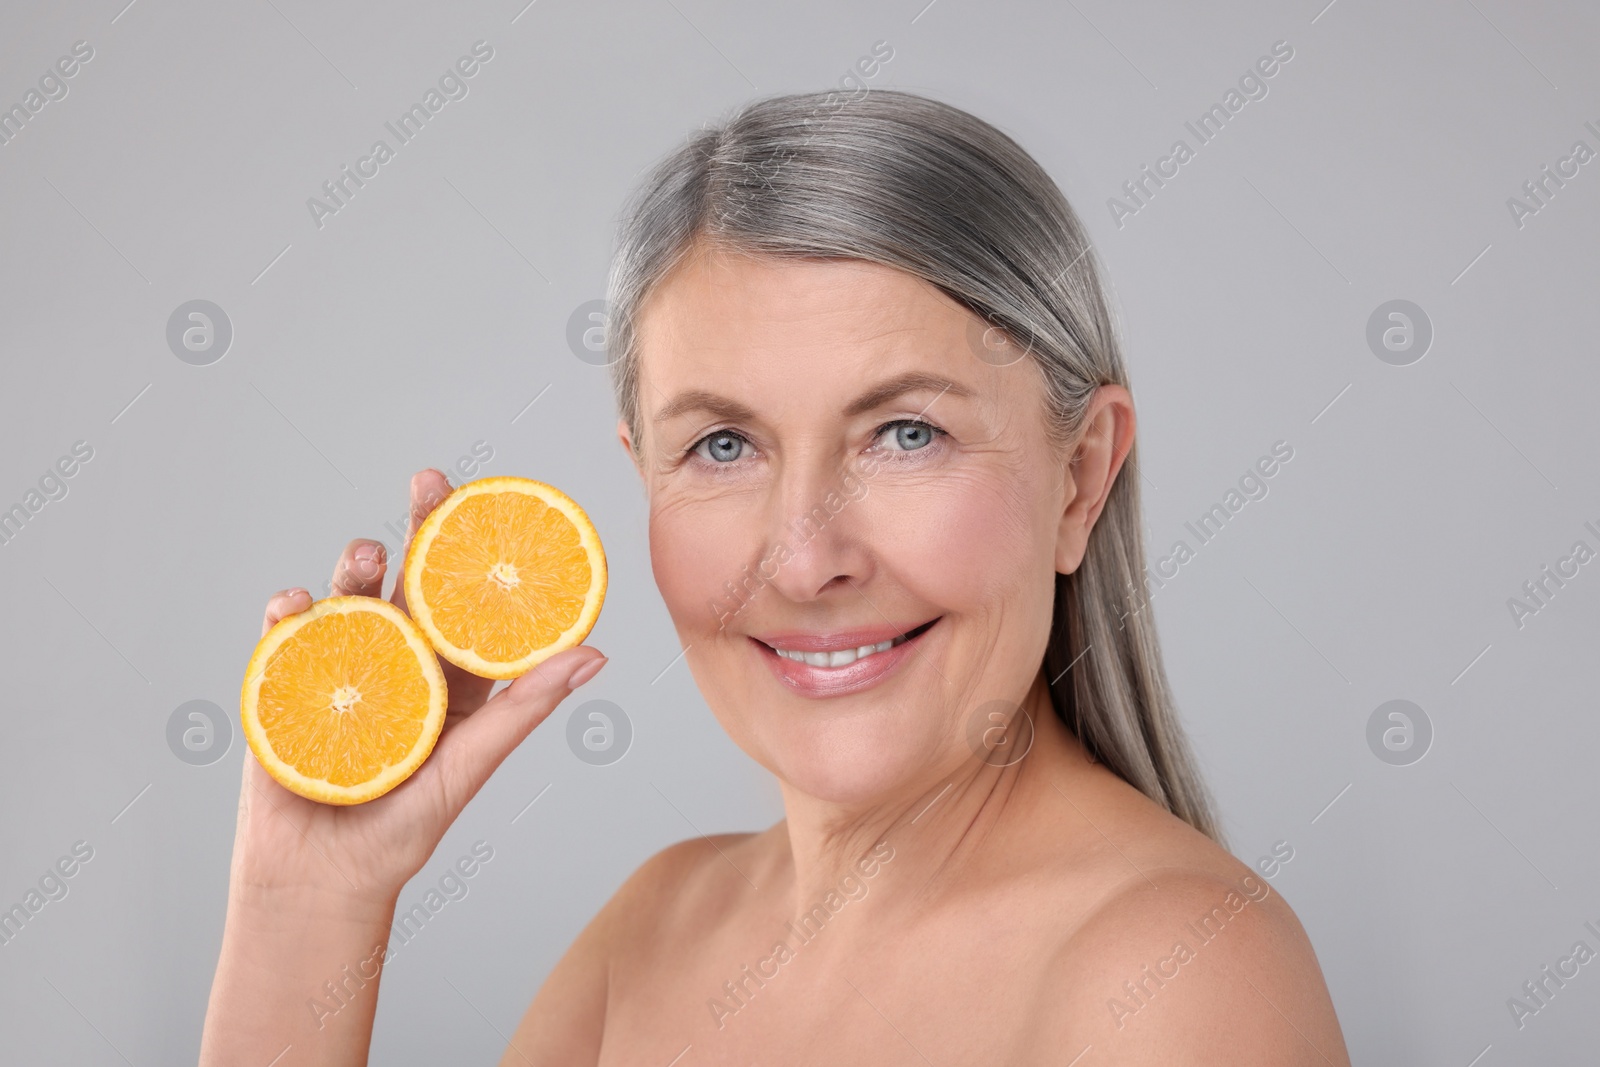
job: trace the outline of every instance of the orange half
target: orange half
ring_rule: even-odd
[[[299,795],[328,804],[347,805],[368,802],[396,787],[415,771],[430,754],[444,725],[447,693],[443,670],[423,634],[406,614],[387,601],[358,595],[324,598],[305,611],[280,620],[259,642],[246,669],[241,700],[242,729],[257,760],[274,780]]]
[[[607,586],[606,558],[597,532],[585,512],[568,496],[548,484],[520,477],[498,476],[463,484],[435,508],[419,527],[404,562],[404,586],[408,611],[441,657],[473,674],[494,679],[515,678],[551,656],[581,643],[589,634],[600,612]]]

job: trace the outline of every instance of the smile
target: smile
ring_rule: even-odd
[[[779,656],[800,663],[815,667],[838,668],[875,654],[887,651],[919,636],[936,622],[937,618],[893,637],[873,643],[835,648],[810,649],[782,647],[773,642],[761,641]],[[829,640],[824,636],[815,640]],[[808,644],[813,639],[804,639]]]
[[[789,688],[808,696],[833,696],[855,691],[875,684],[887,677],[913,650],[910,646],[939,621],[937,617],[899,633],[891,626],[818,634],[794,633],[768,634],[752,638],[753,645],[777,675]]]
[[[877,653],[886,651],[905,642],[909,639],[908,635],[903,634],[875,644],[830,651],[807,652],[774,647],[773,651],[782,657],[798,662],[802,662],[814,667],[836,668],[844,666]]]

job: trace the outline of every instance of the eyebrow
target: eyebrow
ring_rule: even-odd
[[[850,402],[844,410],[845,416],[852,417],[872,411],[908,393],[920,391],[935,391],[941,396],[948,394],[959,397],[975,396],[973,389],[959,383],[931,373],[914,371],[901,374],[876,385]],[[690,390],[678,395],[660,409],[653,418],[659,424],[693,411],[704,411],[726,421],[753,421],[757,415],[751,408],[739,402],[705,390]]]

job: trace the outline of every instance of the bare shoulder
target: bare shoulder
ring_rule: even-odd
[[[655,942],[679,932],[692,937],[710,917],[726,914],[749,885],[748,881],[764,871],[774,830],[751,833],[716,834],[683,840],[662,848],[641,863],[593,918],[574,945],[574,949],[607,957],[613,945],[625,945],[630,959],[636,964]]]
[[[1059,948],[1041,994],[1055,1010],[1047,1043],[1069,1060],[1086,1046],[1094,1047],[1096,1064],[1231,1065],[1246,1062],[1325,1067],[1349,1063],[1336,1017],[1314,949],[1292,908],[1270,883],[1204,835],[1154,805],[1111,803],[1101,808],[1097,835],[1109,846],[1100,859],[1100,891],[1061,933]]]
[[[645,860],[622,884],[576,938],[547,977],[524,1016],[500,1063],[507,1066],[529,1062],[596,1062],[605,1030],[607,1001],[618,973],[613,967],[620,946],[625,946],[632,962],[650,949],[654,936],[661,931],[687,930],[685,909],[701,909],[736,892],[727,879],[740,877],[728,864],[734,856],[753,864],[762,834],[728,834],[685,840],[664,848]]]
[[[643,925],[652,928],[671,927],[674,922],[689,919],[694,914],[719,914],[767,864],[774,828],[763,832],[718,834],[683,840],[662,849],[643,862],[619,888],[598,918],[637,934]]]

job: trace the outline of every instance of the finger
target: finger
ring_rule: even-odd
[[[358,538],[348,543],[335,566],[331,585],[332,595],[380,597],[387,563],[386,550],[381,542]]]
[[[310,593],[302,588],[293,588],[274,594],[267,603],[262,630],[262,637],[284,617],[301,612],[310,607],[312,600]]]
[[[409,552],[411,543],[422,522],[453,490],[443,472],[430,468],[418,472],[411,478],[409,519],[404,552]],[[390,601],[402,609],[406,609],[403,574],[397,578]]]
[[[452,815],[462,810],[507,756],[540,724],[571,691],[591,679],[607,661],[604,655],[586,645],[562,652],[519,677],[476,712],[442,734],[423,770],[433,767],[440,778],[447,809]]]
[[[408,528],[402,559],[390,599],[398,607],[409,614],[404,586],[404,562],[417,531],[428,516],[453,490],[446,476],[436,469],[429,468],[416,473],[411,480]],[[481,707],[493,689],[494,681],[473,674],[440,657],[440,664],[446,677],[450,712],[462,715],[471,714]]]

